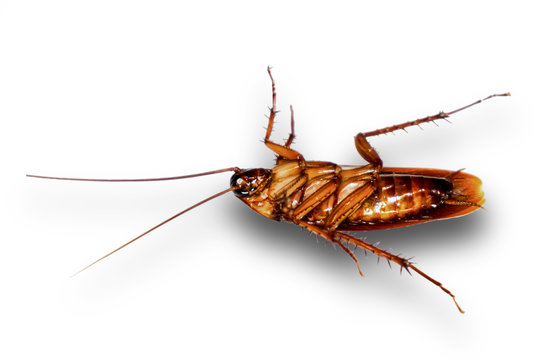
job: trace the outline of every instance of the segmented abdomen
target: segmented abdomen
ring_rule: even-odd
[[[365,201],[359,209],[349,216],[345,223],[349,224],[362,223],[390,223],[418,216],[429,210],[437,207],[442,204],[449,195],[453,186],[451,181],[444,178],[402,174],[381,174],[379,177],[378,186],[374,193]]]

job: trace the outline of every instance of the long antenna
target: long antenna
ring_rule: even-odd
[[[162,222],[148,230],[131,240],[127,242],[121,246],[110,252],[88,265],[83,268],[71,276],[73,277],[92,266],[106,258],[125,247],[144,236],[156,229],[187,212],[198,206],[203,204],[211,200],[229,192],[237,189],[239,187],[232,187],[225,190],[215,194],[193,205]]]
[[[31,175],[28,174],[25,176],[29,177],[45,179],[61,180],[80,181],[108,182],[135,182],[158,181],[176,180],[209,175],[225,172],[232,171],[237,172],[241,170],[236,167],[227,168],[200,173],[180,176],[159,178],[133,179],[103,179],[81,178],[53,177],[49,176]]]

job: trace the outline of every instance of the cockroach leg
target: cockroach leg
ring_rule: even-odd
[[[367,140],[367,136],[363,133],[358,133],[355,137],[355,145],[357,150],[362,157],[369,163],[374,165],[377,173],[382,167],[382,161],[380,157],[376,151]]]
[[[423,123],[433,122],[437,120],[442,119],[447,120],[448,117],[454,114],[487,100],[494,97],[510,96],[510,93],[503,93],[501,94],[494,94],[482,99],[480,99],[470,104],[449,112],[442,111],[435,115],[429,116],[412,121],[406,122],[399,124],[383,128],[368,132],[363,133],[363,136],[367,138],[368,137],[380,135],[392,132],[399,130],[404,130],[408,127],[419,125]]]
[[[295,138],[294,121],[294,111],[292,105],[290,105],[290,114],[291,120],[290,125],[291,129],[289,135],[289,136],[285,144],[285,147],[290,148],[291,145]]]
[[[266,130],[265,139],[265,143],[268,139],[269,140],[273,127],[275,116],[277,112],[276,107],[276,96],[275,83],[272,75],[270,66],[268,66],[267,69],[269,76],[271,80],[272,92],[272,106],[270,109],[270,113],[268,119],[268,125]]]
[[[358,259],[350,249],[345,246],[339,238],[336,238],[335,234],[301,220],[296,220],[295,223],[300,226],[324,238],[334,245],[334,248],[336,243],[355,261],[358,271],[361,276],[365,276],[360,269]]]
[[[442,286],[442,283],[434,279],[428,275],[423,272],[415,266],[407,259],[390,253],[364,241],[342,232],[336,232],[336,235],[341,239],[350,243],[354,244],[371,252],[380,257],[382,257],[397,264],[402,268],[405,268],[408,272],[410,268],[411,269],[440,288],[443,291],[449,295],[453,300],[458,309],[461,313],[465,313],[458,304],[453,294],[449,290]]]
[[[365,276],[364,275],[360,269],[358,260],[354,253],[349,248],[345,246],[339,238],[337,238],[334,240],[352,259],[354,260],[358,271],[361,276]]]
[[[290,147],[295,138],[294,123],[294,111],[292,105],[290,105],[290,111],[291,121],[290,125],[291,129],[288,137],[284,145],[285,147],[290,149]],[[282,156],[278,155],[276,160],[276,164],[279,160],[281,160],[284,158]]]
[[[413,264],[409,263],[409,268],[413,269],[416,272],[440,288],[451,297],[459,311],[464,314],[466,312],[460,307],[455,298],[455,297],[449,290],[442,286],[442,283],[434,279],[428,275],[423,272],[415,266]]]
[[[284,145],[280,145],[270,140],[270,136],[272,132],[276,113],[277,113],[276,106],[276,98],[275,83],[271,73],[271,69],[269,66],[267,70],[271,80],[272,86],[272,106],[270,109],[270,114],[268,118],[268,124],[264,140],[265,145],[278,155],[278,159],[283,158],[289,160],[297,160],[301,166],[305,166],[305,160],[302,154],[299,153],[299,152],[289,148],[290,144],[294,138],[294,120],[291,106],[291,132],[287,141]]]
[[[399,130],[406,130],[407,127],[415,126],[419,126],[424,123],[433,122],[440,119],[447,119],[449,116],[473,106],[491,98],[503,96],[510,96],[510,93],[503,93],[501,94],[494,94],[482,99],[476,101],[470,104],[449,112],[444,112],[442,111],[435,115],[427,116],[427,117],[407,122],[372,131],[362,133],[358,133],[355,137],[355,146],[362,157],[371,164],[375,165],[377,169],[382,169],[382,161],[377,153],[367,140],[368,137],[380,135]]]

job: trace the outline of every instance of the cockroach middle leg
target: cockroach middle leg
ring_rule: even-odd
[[[333,244],[338,244],[355,262],[358,271],[361,276],[364,276],[359,266],[358,260],[354,253],[347,247],[343,243],[339,238],[334,235],[336,234],[325,230],[321,228],[308,223],[304,221],[299,220],[294,223],[324,238]]]
[[[453,300],[458,309],[461,313],[465,313],[464,312],[459,305],[456,300],[454,295],[449,290],[442,286],[442,283],[429,276],[412,264],[409,260],[399,256],[390,253],[364,241],[342,232],[336,232],[336,235],[338,238],[362,248],[373,253],[378,256],[384,258],[397,264],[403,269],[403,268],[410,273],[409,269],[411,269],[440,288],[443,291],[449,295]]]
[[[378,172],[382,167],[382,160],[376,151],[367,140],[365,134],[359,132],[355,137],[355,145],[357,150],[362,157],[369,163],[373,166],[375,171]]]
[[[478,100],[468,105],[459,108],[449,112],[442,111],[437,114],[429,116],[412,121],[406,122],[399,124],[379,129],[372,131],[361,133],[356,136],[361,135],[365,138],[384,134],[392,132],[399,130],[404,130],[408,127],[414,126],[418,126],[424,123],[433,122],[437,120],[446,119],[450,116],[454,114],[478,104],[491,98],[495,97],[510,96],[510,93],[503,93],[499,94],[494,94]]]

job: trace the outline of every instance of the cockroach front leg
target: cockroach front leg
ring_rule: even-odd
[[[292,106],[291,104],[289,108],[290,110],[290,125],[291,129],[287,140],[285,144],[285,147],[290,148],[295,137],[294,122],[294,111]]]
[[[292,149],[290,147],[295,136],[294,131],[294,117],[292,107],[291,108],[291,131],[285,145],[280,145],[270,140],[270,138],[273,128],[276,112],[277,114],[276,105],[276,98],[275,83],[271,73],[271,69],[269,66],[267,70],[271,80],[272,86],[272,105],[268,119],[268,125],[267,127],[264,141],[265,145],[278,155],[278,159],[297,160],[301,166],[305,166],[305,159],[299,152]]]

